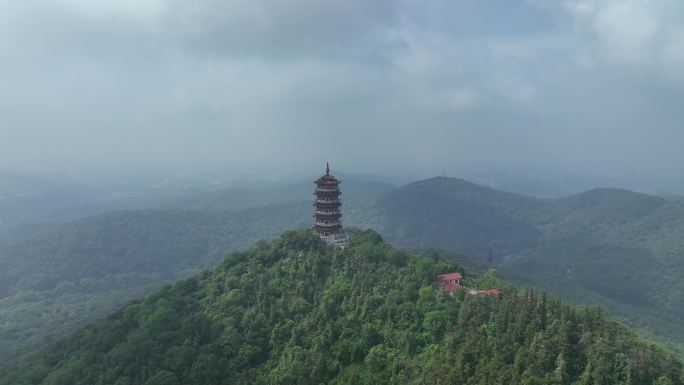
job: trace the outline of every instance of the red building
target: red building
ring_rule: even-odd
[[[314,232],[327,242],[335,245],[342,246],[346,245],[347,237],[342,228],[341,216],[342,218],[340,197],[341,193],[339,186],[341,182],[330,173],[329,164],[326,164],[326,174],[314,182],[315,186],[314,219],[314,224],[313,228]]]
[[[457,289],[466,290],[466,294],[470,297],[475,297],[479,295],[497,295],[501,294],[500,289],[496,288],[491,288],[484,290],[478,290],[467,288],[463,285],[463,279],[462,275],[458,272],[454,272],[452,273],[440,274],[435,277],[435,282],[441,283],[442,287],[450,293]]]
[[[442,274],[435,277],[436,281],[441,282],[444,288],[451,293],[456,289],[462,289],[463,287],[462,280],[463,278],[461,274],[457,272],[452,273]]]
[[[491,295],[497,295],[501,294],[501,293],[500,289],[496,288],[491,288],[489,289],[480,291],[478,294]]]

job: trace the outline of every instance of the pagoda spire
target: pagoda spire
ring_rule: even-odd
[[[326,163],[326,175],[329,175],[330,173],[329,163],[327,161]]]

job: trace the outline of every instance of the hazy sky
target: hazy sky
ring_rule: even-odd
[[[0,169],[70,174],[150,169],[169,173],[224,169],[273,174],[297,169],[316,171],[325,160],[347,171],[439,174],[444,167],[456,175],[470,169],[529,170],[620,173],[675,173],[684,171],[684,0],[223,0],[0,0]]]

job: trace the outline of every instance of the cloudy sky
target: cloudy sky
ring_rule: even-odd
[[[418,175],[439,174],[445,167],[455,174],[491,169],[515,172],[590,172],[676,175],[684,170],[684,1],[679,0],[396,0],[0,0],[0,169],[42,173],[103,173],[133,169],[167,172],[202,170],[246,171],[262,174],[319,169],[318,164],[328,159],[339,169],[361,172],[403,172]]]

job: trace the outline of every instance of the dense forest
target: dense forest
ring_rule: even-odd
[[[459,255],[459,261],[481,271],[494,266],[500,275],[521,285],[545,289],[572,302],[604,305],[611,316],[634,327],[643,335],[660,341],[673,351],[684,354],[684,283],[680,278],[684,273],[684,240],[684,203],[618,189],[598,189],[560,199],[538,199],[504,192],[452,178],[434,178],[394,189],[387,184],[367,182],[343,183],[344,223],[377,230],[392,244],[412,249],[441,249]],[[108,313],[132,299],[144,295],[173,280],[193,274],[218,262],[225,251],[242,250],[257,239],[273,237],[288,229],[309,227],[311,219],[310,186],[299,183],[252,194],[236,189],[226,189],[179,199],[176,194],[164,203],[180,209],[161,209],[117,211],[64,224],[45,226],[36,231],[0,232],[0,358],[18,355]],[[251,206],[259,206],[229,211],[231,207]],[[260,206],[260,198],[274,203]],[[181,209],[188,204],[196,210]]]
[[[0,361],[25,353],[73,330],[77,327],[107,314],[128,301],[151,292],[164,284],[214,266],[227,251],[242,250],[260,238],[272,238],[288,229],[309,227],[311,204],[307,201],[312,187],[309,180],[289,184],[261,186],[257,189],[229,188],[212,191],[186,191],[182,189],[160,189],[143,199],[109,202],[116,207],[123,205],[143,206],[149,203],[163,208],[113,211],[65,223],[23,225],[0,231]],[[354,206],[394,187],[386,183],[360,180],[346,182],[346,202]],[[19,204],[14,208],[19,216],[33,218],[33,212],[26,213]],[[54,202],[54,191],[47,189],[49,197],[48,202]],[[13,198],[5,203],[12,206],[18,198]],[[295,202],[281,203],[289,199],[299,199]],[[37,197],[26,193],[31,200]]]
[[[619,189],[597,189],[559,199],[539,199],[505,192],[481,186],[460,179],[439,177],[413,183],[394,190],[363,206],[361,210],[347,210],[347,223],[373,227],[393,244],[414,249],[441,249],[458,251],[483,268],[496,267],[501,275],[522,285],[546,289],[574,302],[600,304],[608,309],[612,315],[631,325],[650,337],[658,339],[680,353],[684,353],[684,260],[684,204],[673,200]]]
[[[130,300],[144,295],[172,281],[195,274],[218,263],[228,250],[244,249],[251,243],[263,237],[274,237],[289,226],[305,226],[307,218],[302,217],[300,222],[292,221],[300,213],[283,207],[281,220],[277,220],[266,214],[270,210],[266,207],[234,212],[205,212],[181,210],[156,210],[116,211],[57,226],[51,226],[37,233],[20,234],[0,241],[0,361],[29,351],[56,337],[64,335],[77,327],[107,314]]]
[[[261,241],[248,251],[229,254],[215,269],[168,286],[157,293],[123,307],[115,313],[23,359],[0,375],[2,385],[43,384],[47,385],[108,384],[125,385],[214,384],[449,384],[682,384],[682,363],[654,345],[640,341],[633,332],[606,318],[599,307],[575,308],[543,294],[517,290],[489,273],[481,276],[465,274],[467,285],[477,287],[500,286],[503,295],[469,298],[460,290],[451,296],[433,283],[435,274],[462,269],[434,255],[423,256],[392,248],[373,231],[358,232],[345,250],[328,246],[308,232],[289,232],[272,242]]]

